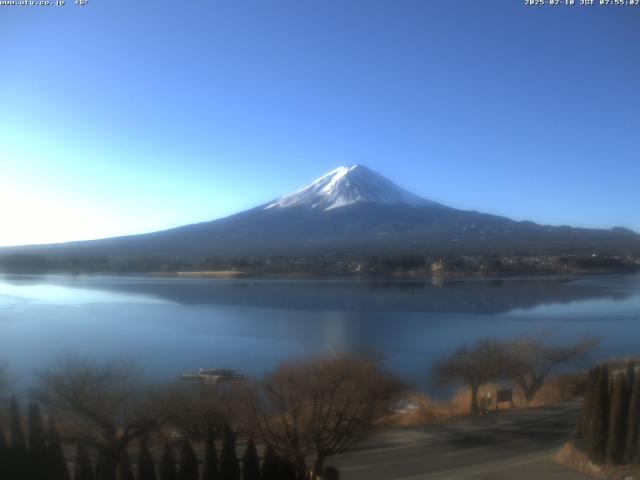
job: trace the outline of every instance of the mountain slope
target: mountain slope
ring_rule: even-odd
[[[56,256],[65,255],[91,256],[102,255],[128,257],[158,257],[194,259],[216,256],[295,255],[334,253],[394,253],[421,252],[427,254],[507,254],[516,255],[610,253],[640,253],[640,235],[625,229],[604,230],[546,226],[476,212],[453,209],[412,194],[366,167],[352,166],[338,168],[301,189],[260,206],[222,219],[141,235],[63,244],[1,249],[0,253],[25,252]]]
[[[437,204],[413,194],[399,187],[384,177],[361,165],[340,167],[321,177],[312,183],[295,192],[283,196],[268,204],[264,209],[279,208],[288,208],[296,206],[301,206],[308,209],[314,209],[326,211],[337,208],[364,202],[369,202],[387,205],[395,205],[400,204],[413,207],[424,206],[436,206]]]

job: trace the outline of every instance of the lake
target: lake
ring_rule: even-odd
[[[384,356],[387,366],[426,391],[430,364],[465,343],[484,337],[509,338],[523,333],[550,330],[560,339],[589,334],[602,335],[602,343],[593,360],[640,353],[640,274],[575,278],[537,277],[532,278],[417,280],[325,279],[210,279],[86,276],[4,276],[0,276],[0,358],[8,362],[16,390],[25,390],[38,372],[66,353],[88,354],[100,358],[125,358],[133,360],[154,379],[175,378],[181,373],[209,367],[230,367],[252,377],[260,377],[284,361],[336,350],[375,350]]]

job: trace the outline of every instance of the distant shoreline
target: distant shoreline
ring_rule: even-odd
[[[638,270],[608,270],[596,271],[590,270],[554,272],[511,272],[507,273],[501,272],[486,273],[472,272],[450,272],[442,274],[431,274],[405,272],[370,274],[337,272],[333,273],[299,272],[260,272],[224,271],[192,271],[170,272],[141,272],[125,274],[107,272],[103,274],[109,276],[136,275],[166,278],[237,279],[328,279],[335,278],[342,279],[401,280],[429,281],[434,282],[453,280],[476,279],[497,280],[501,279],[534,277],[539,278],[569,278],[611,275],[629,275],[638,274]],[[63,274],[70,272],[57,272]]]
[[[202,278],[231,278],[245,275],[245,273],[243,272],[231,270],[219,270],[217,271],[188,271],[166,272],[150,272],[147,274],[153,276],[170,277]]]
[[[640,255],[561,255],[523,256],[491,255],[461,256],[457,255],[439,256],[407,253],[382,255],[353,254],[314,256],[241,257],[235,258],[216,257],[197,260],[154,258],[92,257],[47,257],[40,255],[17,254],[0,257],[0,273],[21,274],[67,273],[72,274],[142,274],[151,276],[189,278],[244,278],[248,277],[299,278],[336,276],[343,277],[432,278],[490,277],[537,276],[559,275],[568,276],[629,273],[640,271]]]

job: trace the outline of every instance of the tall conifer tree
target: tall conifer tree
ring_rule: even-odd
[[[199,480],[198,475],[198,461],[194,450],[190,442],[185,439],[181,448],[178,472],[178,480]]]
[[[325,466],[324,469],[322,477],[323,480],[339,480],[340,478],[339,470],[336,468],[332,466]]]
[[[210,427],[207,431],[205,445],[204,461],[201,480],[218,480],[218,460],[213,433]]]
[[[93,468],[90,457],[86,449],[82,443],[77,443],[75,452],[74,473],[74,480],[94,480]]]
[[[8,472],[7,468],[8,468],[9,451],[5,436],[0,425],[0,479],[7,478]]]
[[[242,472],[243,480],[260,480],[260,467],[259,458],[257,452],[256,446],[253,439],[249,439],[248,443],[245,450],[243,457],[243,467]]]
[[[638,441],[640,428],[640,375],[635,374],[629,404],[628,424],[627,429],[627,435],[625,451],[625,463],[632,463],[640,459],[638,455],[640,445]]]
[[[278,480],[297,480],[296,475],[296,469],[293,463],[285,459],[281,458],[279,464],[279,473]]]
[[[599,369],[597,383],[594,390],[594,395],[592,399],[591,412],[590,433],[588,438],[587,449],[587,453],[590,460],[595,463],[604,463],[606,456],[606,451],[608,431],[609,409],[609,374],[607,365],[602,365]]]
[[[609,428],[607,446],[607,462],[613,464],[623,464],[625,449],[627,418],[627,408],[626,410],[627,397],[626,372],[620,373],[615,377],[610,409]]]
[[[156,480],[155,463],[153,457],[150,452],[146,441],[142,440],[140,443],[140,447],[138,455],[137,464],[137,480]]]
[[[129,454],[125,451],[121,455],[118,463],[117,476],[117,480],[135,480]]]
[[[14,454],[19,453],[21,454],[26,452],[26,442],[22,426],[22,422],[18,402],[14,396],[11,401],[10,422],[10,449]]]
[[[29,460],[28,471],[33,478],[44,478],[47,473],[47,449],[45,433],[38,405],[34,402],[30,402],[28,406],[27,416],[28,436],[28,454]]]
[[[38,405],[36,402],[30,402],[28,409],[28,448],[33,459],[42,455],[43,455],[46,450],[46,444],[44,428]]]
[[[103,453],[99,453],[97,459],[95,463],[94,472],[94,476],[95,480],[114,480],[111,478],[109,478],[112,474],[110,466]]]
[[[177,480],[177,472],[175,458],[171,446],[167,443],[165,446],[163,453],[160,460],[159,471],[159,480]]]
[[[584,437],[588,437],[589,433],[589,426],[591,421],[592,411],[592,401],[594,394],[594,390],[597,383],[598,371],[598,367],[591,369],[588,374],[580,420],[580,434]]]
[[[52,415],[49,414],[47,425],[46,441],[47,443],[47,463],[50,480],[71,480],[59,435]]]
[[[235,437],[228,425],[225,425],[224,430],[220,466],[220,480],[240,480],[240,470],[239,463],[236,451]]]
[[[18,403],[14,396],[11,401],[10,412],[9,439],[9,443],[7,463],[7,477],[17,480],[27,479],[30,475],[29,469],[30,463],[27,454],[26,442],[22,425],[22,420]]]
[[[629,362],[627,366],[626,375],[627,387],[630,398],[632,388],[635,382],[635,375],[636,377],[635,368],[635,364],[631,362]]]
[[[262,466],[262,480],[279,480],[279,460],[278,456],[275,451],[271,445],[267,445],[264,452]]]

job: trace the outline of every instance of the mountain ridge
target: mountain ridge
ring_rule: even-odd
[[[29,253],[51,256],[84,256],[157,257],[199,259],[218,256],[312,255],[330,253],[395,253],[418,252],[433,255],[497,255],[590,254],[596,252],[612,254],[640,253],[640,235],[622,227],[609,230],[542,225],[479,212],[456,209],[425,199],[403,189],[388,179],[360,164],[337,168],[299,189],[258,206],[223,218],[144,234],[59,244],[1,248],[0,254]]]
[[[341,166],[320,177],[311,183],[289,194],[284,195],[269,203],[264,209],[277,208],[284,208],[301,205],[313,209],[321,209],[325,211],[350,205],[360,202],[370,202],[386,204],[404,204],[408,206],[434,206],[439,204],[420,197],[400,187],[381,175],[360,164],[356,164],[349,166]]]

